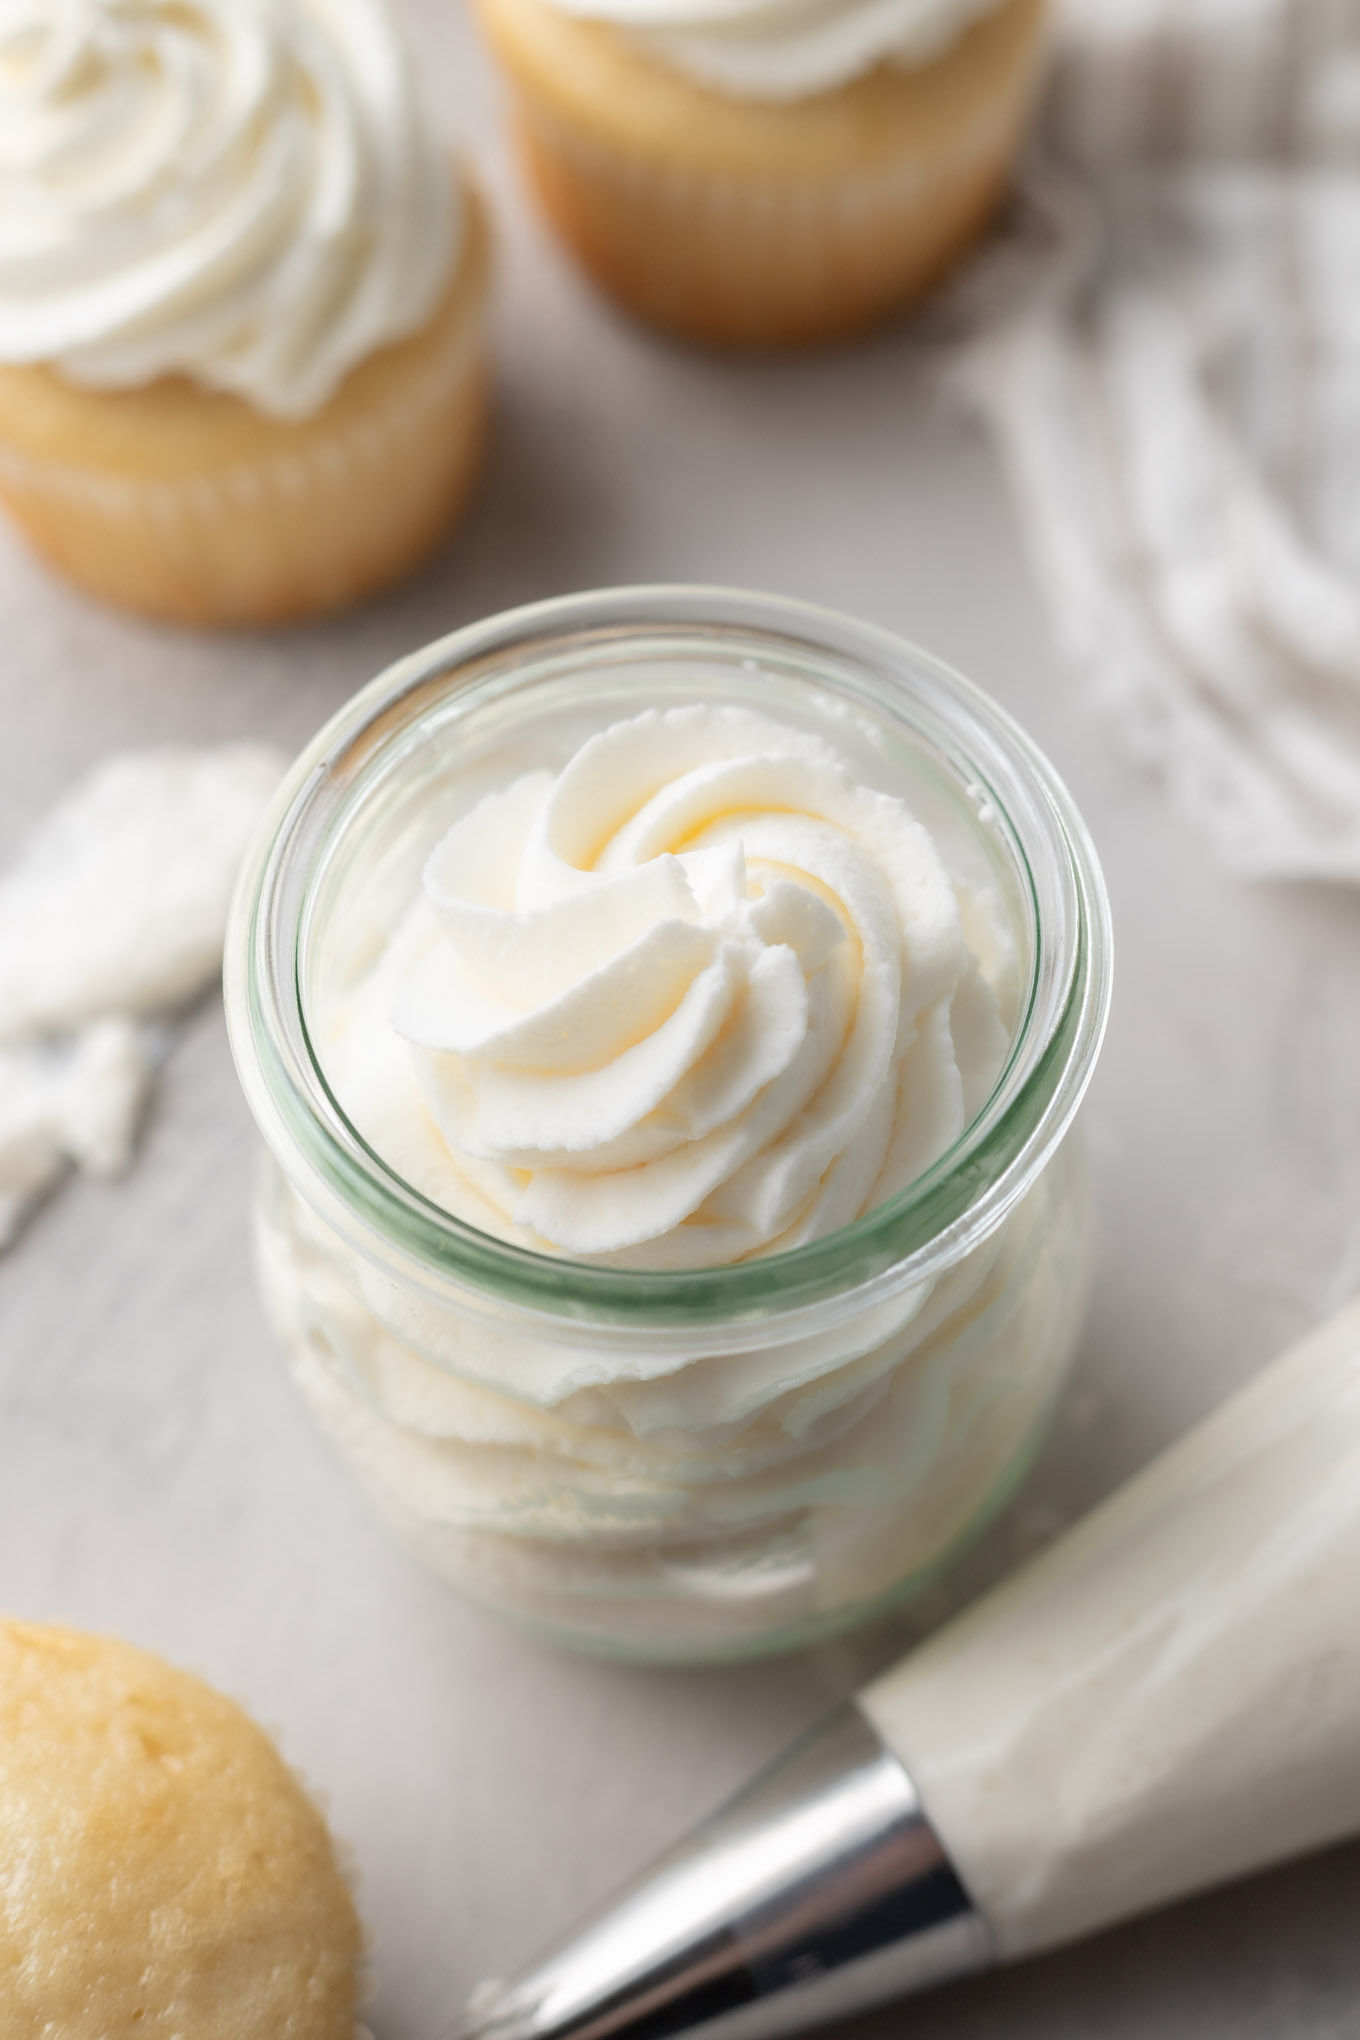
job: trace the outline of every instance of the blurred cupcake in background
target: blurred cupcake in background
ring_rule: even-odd
[[[982,228],[1003,184],[1033,99],[1042,35],[1043,0],[475,0],[486,32],[512,80],[517,127],[530,176],[552,222],[596,279],[637,314],[694,338],[732,345],[768,346],[829,340],[873,324],[918,297]]]
[[[380,0],[6,0],[0,11],[0,493],[37,549],[92,590],[145,612],[206,624],[293,619],[352,602],[404,574],[431,548],[466,498],[478,463],[486,409],[483,328],[489,237],[479,202],[425,122],[409,64]]]

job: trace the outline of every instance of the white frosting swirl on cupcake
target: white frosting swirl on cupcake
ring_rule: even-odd
[[[883,63],[922,68],[944,56],[974,22],[1000,5],[1002,0],[551,0],[562,12],[611,23],[625,30],[651,54],[701,83],[739,99],[796,101],[834,90]]]
[[[0,363],[51,363],[73,381],[101,389],[141,385],[174,371],[241,396],[265,413],[294,418],[319,409],[361,359],[427,322],[452,271],[459,228],[451,166],[424,120],[408,62],[379,0],[0,0]]]
[[[542,1251],[642,1268],[696,1268],[790,1248],[846,1225],[903,1189],[948,1148],[985,1101],[1004,1061],[1007,1030],[964,934],[957,894],[931,836],[900,798],[864,786],[824,741],[738,708],[699,706],[640,714],[589,739],[560,772],[534,771],[482,799],[446,833],[427,863],[421,896],[328,1044],[336,1090],[375,1149],[435,1201],[486,1230]]]

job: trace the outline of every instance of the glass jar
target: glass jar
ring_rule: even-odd
[[[797,603],[713,590],[664,587],[590,594],[544,603],[473,625],[399,663],[342,709],[293,766],[243,874],[227,945],[225,990],[234,1054],[267,1151],[258,1204],[258,1259],[267,1308],[300,1391],[340,1454],[425,1560],[471,1597],[567,1642],[651,1661],[734,1657],[796,1646],[886,1607],[930,1580],[1010,1495],[1040,1440],[1073,1349],[1088,1287],[1088,1222],[1073,1117],[1095,1064],[1109,1002],[1110,942],[1106,896],[1088,836],[1064,787],[1026,736],[979,691],[928,656],[882,631]],[[1009,1054],[989,1100],[951,1148],[903,1192],[842,1230],[794,1249],[715,1268],[640,1272],[528,1252],[451,1217],[402,1180],[346,1118],[317,1046],[336,1003],[373,963],[418,886],[425,858],[469,793],[572,754],[586,735],[644,708],[704,701],[739,704],[826,736],[867,782],[904,796],[947,854],[952,875],[1009,930]]]

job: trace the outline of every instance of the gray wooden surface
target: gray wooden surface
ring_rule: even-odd
[[[592,298],[527,215],[497,138],[495,88],[449,0],[405,0],[433,94],[480,164],[502,227],[500,419],[492,467],[472,523],[413,586],[324,630],[212,639],[136,625],[67,593],[0,537],[0,854],[82,766],[122,743],[266,734],[292,746],[387,660],[482,612],[575,587],[651,579],[718,580],[822,599],[917,638],[981,681],[1028,724],[1070,780],[1095,830],[1113,893],[1119,952],[1115,1020],[1090,1109],[1103,1228],[1102,1269],[1080,1369],[1054,1442],[1014,1511],[953,1591],[980,1580],[1105,1491],[1360,1282],[1360,897],[1301,888],[1247,889],[1223,881],[1063,667],[1024,571],[1016,526],[985,444],[940,394],[936,357],[908,332],[827,359],[735,365],[674,350],[628,327]],[[766,1668],[664,1675],[557,1656],[461,1606],[410,1567],[312,1436],[271,1353],[251,1287],[246,1223],[253,1145],[214,1001],[190,1023],[164,1080],[134,1176],[120,1186],[69,1188],[0,1265],[0,1606],[122,1632],[210,1676],[273,1726],[357,1853],[379,1975],[378,2040],[434,2040],[475,1980],[527,1957],[897,1647],[883,1636]],[[862,2036],[1025,2040],[1334,2040],[1360,2032],[1360,1849],[1351,1847],[1151,1919],[1086,1947],[858,2023]]]

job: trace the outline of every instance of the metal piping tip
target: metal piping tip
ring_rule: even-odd
[[[654,2040],[696,2032],[706,2040],[754,2040],[812,2025],[986,1966],[995,1958],[992,1940],[925,1815],[908,1773],[853,1703],[840,1709],[516,1983],[483,1985],[475,1994],[457,2040]]]

